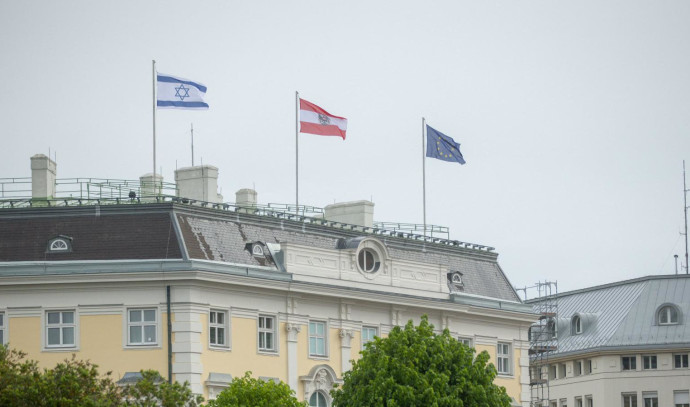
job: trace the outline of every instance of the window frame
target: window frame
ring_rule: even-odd
[[[591,395],[585,395],[585,407],[593,407],[593,396]]]
[[[574,401],[575,407],[584,407],[584,405],[583,398],[580,396],[576,397],[575,396]]]
[[[323,359],[327,359],[329,356],[329,342],[328,338],[329,334],[329,329],[328,322],[323,320],[313,320],[309,319],[307,326],[307,339],[308,355],[310,358]],[[317,341],[322,338],[323,342],[324,354],[317,353],[318,347],[318,342],[315,342],[316,349],[312,350],[312,337]],[[323,324],[323,335],[319,337],[318,333],[312,334],[312,324]]]
[[[658,368],[658,360],[657,355],[642,355],[642,370],[657,370]]]
[[[637,399],[637,393],[633,393],[630,392],[626,393],[622,393],[621,396],[622,406],[625,407],[636,407],[638,406]],[[630,399],[630,403],[626,404],[626,398]]]
[[[659,407],[658,394],[655,390],[650,392],[642,392],[642,401],[643,407],[655,407]],[[647,400],[654,400],[655,402],[656,403],[652,402],[649,406],[647,404]]]
[[[46,309],[43,313],[43,349],[47,351],[57,351],[62,350],[69,351],[73,351],[79,347],[78,313],[76,308],[60,308],[56,309]],[[60,344],[49,344],[49,329],[58,329],[59,330]],[[64,343],[64,329],[67,329],[72,327],[73,337],[73,343],[67,344]],[[59,323],[49,323],[49,314],[53,314],[58,312],[59,316]],[[67,323],[63,322],[63,314],[70,313],[72,314],[72,323]]]
[[[138,306],[134,307],[128,307],[124,310],[126,314],[124,320],[126,327],[124,331],[126,347],[131,348],[160,347],[162,342],[161,337],[160,325],[161,315],[160,308],[156,306]],[[141,334],[142,342],[131,342],[131,327],[141,327]],[[145,327],[153,326],[156,337],[154,342],[150,342],[145,341]],[[130,321],[132,311],[139,311],[141,314],[141,321]],[[155,321],[146,321],[144,311],[154,311]]]
[[[369,325],[363,325],[361,329],[360,338],[361,345],[361,349],[364,350],[365,348],[366,343],[370,342],[374,340],[374,337],[378,337],[379,335],[379,328],[375,326]],[[364,333],[366,329],[368,331],[373,330],[374,334],[371,338],[365,341],[365,338]]]
[[[677,397],[679,395],[685,395],[684,399],[690,399],[690,392],[687,390],[674,390],[673,393],[673,406],[676,407],[690,407],[690,403],[676,403]]]
[[[330,406],[328,399],[328,398],[324,392],[320,390],[316,390],[311,394],[307,403],[309,407],[328,407]],[[318,398],[319,394],[322,398],[325,404],[322,406],[319,403]],[[317,397],[316,404],[312,405],[311,402],[312,398],[316,396]]]
[[[674,304],[666,303],[659,306],[656,312],[656,321],[659,326],[668,326],[679,325],[681,321],[681,316],[682,314],[680,308]],[[666,322],[662,322],[662,312],[666,318]],[[675,322],[672,318],[673,312],[675,312]]]
[[[574,361],[573,370],[573,376],[580,376],[582,375],[584,370],[583,365],[583,361],[581,360],[576,360]]]
[[[689,360],[690,358],[688,353],[674,353],[673,356],[674,364],[673,362],[674,369],[688,369],[689,367]],[[677,361],[680,356],[680,365],[679,367]]]
[[[502,375],[507,376],[512,375],[512,347],[511,343],[507,342],[498,342],[496,349],[496,366],[498,375]],[[507,353],[503,353],[501,347],[507,349]],[[507,370],[505,366],[507,362]]]
[[[462,336],[458,336],[457,339],[460,342],[471,348],[473,348],[473,339],[472,337]]]
[[[227,350],[231,348],[230,341],[230,313],[226,310],[218,308],[210,308],[208,316],[208,344],[209,348],[214,349]],[[215,337],[217,343],[218,333],[218,329],[223,329],[223,336],[224,344],[214,343],[212,339]],[[224,322],[220,323],[217,322],[219,313],[223,315]],[[212,322],[214,313],[216,322]],[[213,329],[215,329],[216,334],[212,336]]]
[[[277,316],[273,314],[259,314],[257,317],[257,349],[258,353],[275,355],[279,353],[278,342],[278,326],[279,322]],[[261,333],[266,334],[272,334],[272,347],[261,347]],[[261,327],[261,320],[263,317],[264,319],[268,318],[272,320],[272,328]]]
[[[575,335],[579,335],[583,333],[582,320],[580,316],[576,314],[573,318],[573,332]]]
[[[558,364],[557,373],[558,379],[563,379],[567,378],[567,365],[564,363],[560,363]]]
[[[583,374],[586,375],[592,374],[593,368],[592,359],[585,359],[583,362]]]
[[[636,363],[637,357],[637,355],[623,355],[625,356],[621,356],[621,371],[637,371]],[[625,369],[625,365],[624,361],[627,360],[633,363],[629,363],[629,367]]]

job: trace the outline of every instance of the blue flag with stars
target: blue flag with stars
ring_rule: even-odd
[[[205,95],[207,88],[203,84],[186,79],[165,74],[157,73],[157,108],[188,109],[208,109],[209,105],[204,100]]]
[[[426,124],[427,136],[426,156],[428,157],[435,158],[446,161],[455,162],[462,164],[466,163],[460,151],[460,144],[456,142],[450,137],[438,131],[427,125]]]

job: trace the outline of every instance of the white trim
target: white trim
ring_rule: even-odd
[[[7,343],[9,335],[8,331],[8,327],[9,325],[7,312],[3,309],[0,309],[0,332],[2,332],[2,336],[0,339],[0,345],[3,345]]]
[[[498,341],[496,347],[496,365],[497,371],[499,376],[513,376],[514,372],[513,364],[513,344],[510,342],[504,342]],[[508,362],[508,370],[504,369],[502,372],[499,368],[499,361],[503,359],[505,365],[506,358]],[[508,353],[499,353],[499,349],[503,346],[508,346]]]
[[[328,320],[316,319],[309,319],[307,326],[307,354],[310,359],[325,360],[329,360],[329,344],[330,328]],[[323,324],[324,328],[324,355],[316,354],[312,354],[311,349],[311,335],[310,328],[312,323],[319,324]],[[319,338],[316,335],[315,338]]]
[[[231,314],[229,309],[218,307],[210,307],[207,313],[205,313],[208,328],[207,333],[207,337],[208,349],[215,350],[228,351],[232,349],[231,342]],[[211,313],[221,313],[224,317],[224,321],[222,324],[214,323],[214,327],[224,329],[224,338],[225,344],[220,345],[211,343],[211,332],[212,324],[210,320]]]
[[[123,330],[122,334],[123,336],[123,349],[145,349],[162,348],[162,330],[161,325],[162,313],[160,305],[132,305],[123,307],[123,314],[122,318]],[[154,308],[156,317],[156,342],[154,343],[131,344],[129,341],[129,310],[149,310]],[[143,325],[151,325],[149,324],[140,324]],[[143,311],[142,313],[142,320],[143,318]],[[142,331],[142,338],[143,336],[143,329]]]
[[[272,355],[276,356],[279,355],[279,328],[280,322],[277,314],[271,313],[259,313],[256,318],[257,346],[257,353],[264,355]],[[261,349],[259,345],[260,341],[260,337],[261,329],[264,329],[264,332],[271,332],[266,328],[260,328],[259,318],[272,318],[273,322],[273,326],[272,330],[273,334],[273,349]]]
[[[41,345],[42,351],[49,352],[74,352],[80,350],[80,340],[79,309],[76,307],[52,307],[50,308],[43,308],[41,315]],[[62,322],[53,326],[60,329],[61,339],[62,342],[62,328],[69,327],[74,327],[74,344],[64,345],[65,344],[53,345],[48,345],[48,324],[47,313],[60,312],[60,321],[62,321],[62,312],[73,312],[73,324],[63,324]]]

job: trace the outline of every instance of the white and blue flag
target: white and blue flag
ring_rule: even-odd
[[[207,88],[203,84],[186,79],[164,74],[157,73],[157,108],[186,109],[208,109],[209,105],[204,100],[205,95]]]

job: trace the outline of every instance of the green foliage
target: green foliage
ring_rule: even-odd
[[[39,370],[36,362],[31,360],[25,361],[25,353],[0,346],[0,405],[21,407],[26,406],[46,406],[75,407],[80,406],[107,407],[120,405],[119,389],[110,377],[110,371],[102,378],[97,371],[97,366],[87,361],[77,360],[75,356],[58,364],[52,369]]]
[[[143,381],[121,389],[111,378],[111,371],[102,376],[98,374],[97,366],[88,361],[77,360],[75,355],[51,369],[40,370],[36,361],[25,360],[26,353],[0,345],[0,407],[113,407],[126,406],[149,407],[198,407],[203,401],[203,397],[192,393],[188,383],[181,384],[177,383],[171,384],[164,382],[157,371],[142,371]]]
[[[243,377],[233,379],[228,388],[221,392],[215,400],[209,401],[208,406],[211,407],[306,407],[307,403],[298,401],[295,396],[294,392],[286,383],[282,382],[276,384],[272,381],[264,381],[257,379],[251,377],[251,372],[246,372]]]
[[[435,334],[427,317],[423,316],[420,325],[416,327],[410,320],[404,328],[395,327],[387,338],[378,338],[368,343],[359,360],[353,363],[353,369],[345,374],[343,387],[333,390],[334,406],[341,407],[391,407],[414,406],[437,407],[510,407],[510,399],[504,388],[492,383],[497,374],[494,366],[488,363],[490,357],[485,351],[475,356],[475,350],[464,345],[451,336],[447,329],[440,335]]]
[[[123,391],[124,406],[149,407],[197,407],[204,401],[202,396],[193,394],[188,382],[181,384],[175,382],[171,384],[163,380],[159,373],[153,370],[141,370],[142,379],[136,383],[126,387]]]

